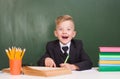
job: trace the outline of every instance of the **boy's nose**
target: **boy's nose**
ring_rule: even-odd
[[[63,30],[63,33],[67,33],[66,30]]]

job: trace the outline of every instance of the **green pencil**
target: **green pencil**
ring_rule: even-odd
[[[68,61],[69,55],[68,55],[65,60],[64,63],[66,63]]]

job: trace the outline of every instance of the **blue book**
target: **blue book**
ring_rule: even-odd
[[[120,57],[99,57],[99,60],[120,60]]]
[[[111,66],[116,67],[114,66],[119,67],[120,67],[120,64],[99,64],[99,66]]]

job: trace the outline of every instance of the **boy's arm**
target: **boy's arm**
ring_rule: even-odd
[[[75,53],[74,54],[74,56],[72,55],[71,54],[72,61],[73,59],[72,64],[73,64],[77,67],[79,68],[76,70],[80,71],[78,70],[85,70],[93,68],[92,67],[92,62],[90,58],[85,51],[83,47],[83,44],[81,40],[77,40],[79,41],[74,41],[73,47],[74,46],[76,46],[76,48],[74,48],[74,51],[77,54],[77,59],[75,56],[76,56]],[[77,61],[76,62],[76,60],[77,60]]]
[[[66,63],[62,63],[61,65],[60,63],[60,67],[65,68],[67,68],[71,70],[79,70],[79,67],[73,64]]]
[[[81,61],[77,63],[74,63],[75,66],[80,67],[76,70],[80,71],[78,70],[85,70],[93,68],[92,67],[92,62],[90,58],[84,51],[84,49],[80,52],[82,52],[81,55]]]
[[[56,67],[56,65],[53,59],[49,57],[46,57],[45,60],[45,66],[48,67]]]

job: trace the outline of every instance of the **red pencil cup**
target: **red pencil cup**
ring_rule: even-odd
[[[10,72],[10,74],[15,75],[19,75],[21,72],[21,68],[22,60],[18,60],[14,59],[13,60],[9,60]]]

